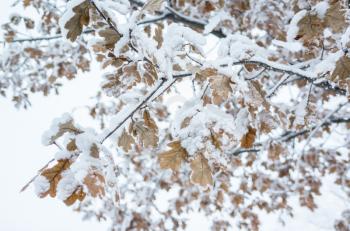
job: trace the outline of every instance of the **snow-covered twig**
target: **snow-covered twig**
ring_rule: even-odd
[[[330,112],[319,124],[315,126],[310,130],[310,134],[307,139],[303,148],[302,152],[304,152],[305,149],[308,144],[310,143],[311,139],[315,134],[329,119],[330,118],[336,113],[344,106],[349,102],[347,102],[339,104],[337,108]]]
[[[130,118],[133,116],[136,111],[137,111],[151,99],[156,93],[167,81],[167,79],[166,78],[162,78],[160,81],[160,82],[157,87],[156,87],[140,102],[121,122],[104,137],[100,142],[102,144],[107,139],[117,130]]]
[[[279,137],[278,138],[274,138],[275,140],[283,142],[287,142],[297,137],[304,135],[313,131],[317,126],[316,126],[311,127],[311,128],[296,132],[292,132],[290,131],[286,132]],[[350,117],[348,118],[329,118],[323,123],[321,123],[320,127],[325,127],[330,125],[333,124],[350,123]],[[234,155],[238,155],[242,153],[251,152],[258,152],[262,150],[260,147],[264,145],[261,143],[257,143],[253,146],[256,148],[246,149],[237,149],[233,152],[230,154]]]

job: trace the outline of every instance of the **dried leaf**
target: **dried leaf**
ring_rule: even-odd
[[[256,136],[256,129],[251,127],[248,127],[248,132],[242,137],[241,142],[241,147],[244,148],[251,148],[253,146]]]
[[[50,142],[51,144],[56,140],[66,133],[78,134],[82,133],[82,131],[74,126],[73,121],[74,120],[70,120],[64,123],[60,124],[59,125],[59,129],[56,134],[52,135],[50,138]]]
[[[125,152],[129,152],[127,151],[131,150],[132,146],[135,142],[134,138],[128,133],[127,133],[125,129],[124,129],[121,136],[119,137],[118,142],[118,146],[122,147],[122,148]]]
[[[24,7],[28,7],[32,1],[33,0],[23,0],[23,5]]]
[[[349,78],[350,74],[350,59],[348,56],[344,55],[336,62],[336,66],[333,72],[330,77],[331,81],[336,82]]]
[[[157,42],[157,49],[160,49],[163,43],[163,30],[164,26],[161,24],[157,24],[157,27],[155,29],[155,35],[153,37]]]
[[[257,108],[262,105],[262,107],[263,105],[268,112],[270,105],[267,101],[265,97],[266,95],[266,93],[262,88],[261,84],[257,81],[252,81],[248,83],[249,85],[249,91],[247,94],[246,101],[249,105],[254,107]]]
[[[341,32],[347,27],[346,16],[346,11],[342,5],[342,1],[333,1],[330,5],[326,12],[325,18],[324,18],[326,26],[330,27],[333,31],[337,33]]]
[[[182,129],[188,127],[193,117],[186,117],[181,123],[180,129],[181,128]]]
[[[323,24],[322,20],[318,17],[316,13],[312,12],[308,12],[297,24],[299,28],[298,34],[296,38],[294,39],[299,39],[301,38],[304,42],[312,42],[314,39],[319,37],[323,32],[324,25]]]
[[[145,3],[141,11],[144,12],[148,12],[152,13],[160,9],[161,6],[164,0],[149,0],[149,1]]]
[[[40,58],[43,54],[43,53],[40,49],[27,47],[27,48],[24,49],[25,52],[28,53],[31,58]]]
[[[211,136],[210,136],[212,143],[215,147],[217,149],[221,151],[223,150],[221,148],[222,144],[219,138],[220,135],[211,130],[210,133],[211,131]]]
[[[213,103],[218,105],[222,103],[228,99],[232,91],[232,89],[230,85],[231,81],[229,77],[220,75],[215,75],[217,76],[213,76],[210,80],[210,87],[212,90]]]
[[[150,62],[143,63],[144,73],[143,77],[145,82],[148,86],[154,85],[155,82],[158,78],[157,72],[154,65],[149,63]]]
[[[201,82],[206,80],[210,77],[213,76],[217,76],[218,74],[216,69],[212,68],[205,68],[207,69],[200,70],[195,73],[196,77],[197,80],[201,81]]]
[[[49,190],[41,195],[40,196],[41,198],[45,197],[49,194],[51,197],[55,197],[56,195],[56,191],[58,182],[60,181],[62,177],[61,175],[64,170],[68,169],[71,164],[71,162],[69,159],[66,159],[62,160],[58,160],[58,162],[53,167],[43,170],[41,174],[40,175],[44,176],[49,182],[50,183],[50,187]]]
[[[101,30],[98,33],[100,36],[104,38],[103,46],[104,45],[105,45],[107,49],[114,49],[115,44],[119,41],[120,37],[121,38],[119,33],[118,33],[114,30],[110,28],[105,29]]]
[[[133,124],[133,134],[134,136],[138,136],[141,142],[144,147],[150,147],[148,146],[156,147],[158,143],[158,128],[154,120],[150,118],[150,114],[146,109],[143,115],[143,117],[144,121],[142,122],[140,121]]]
[[[68,206],[70,206],[74,204],[77,200],[82,201],[83,201],[86,195],[83,191],[81,186],[78,186],[76,190],[66,199],[65,198],[64,203]]]
[[[66,145],[66,149],[71,152],[73,152],[77,150],[78,149],[76,145],[75,139],[74,139],[70,140],[70,142]]]
[[[94,173],[90,173],[84,177],[84,183],[88,189],[92,197],[98,197],[103,198],[101,197],[105,195],[105,179],[101,174],[97,172],[92,172]]]
[[[207,159],[202,155],[204,154],[198,154],[191,162],[190,166],[192,170],[191,176],[190,178],[192,183],[198,184],[204,187],[207,187],[213,184],[213,182],[211,170]]]
[[[82,33],[83,27],[83,26],[87,26],[89,23],[90,18],[89,11],[90,5],[90,1],[86,0],[87,1],[84,1],[80,4],[74,7],[73,8],[74,16],[68,20],[64,26],[68,31],[67,35],[67,39],[70,39],[72,42],[76,40],[78,36]]]
[[[94,157],[95,158],[99,158],[99,147],[94,143],[93,143],[90,148],[90,156]]]
[[[281,154],[285,152],[285,150],[281,144],[280,143],[276,143],[274,144],[270,144],[268,150],[268,155],[269,159],[274,160],[278,160]]]
[[[175,141],[173,142],[168,144],[168,146],[172,148],[168,151],[159,154],[158,159],[160,166],[161,169],[172,169],[172,171],[178,171],[181,165],[182,161],[186,159],[188,154],[186,150],[181,146],[181,142],[179,141]]]

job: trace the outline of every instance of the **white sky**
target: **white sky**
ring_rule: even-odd
[[[8,231],[19,230],[32,231],[93,230],[106,230],[106,224],[99,224],[94,221],[82,221],[80,215],[57,200],[48,198],[40,199],[36,197],[32,187],[23,193],[19,193],[20,188],[56,153],[55,149],[42,146],[41,141],[41,135],[50,125],[53,118],[60,116],[63,112],[69,112],[78,106],[82,106],[88,102],[90,96],[93,96],[98,85],[100,75],[96,67],[92,72],[67,83],[63,88],[59,96],[43,97],[39,94],[32,97],[32,107],[27,110],[17,110],[8,99],[0,98],[0,145],[1,149],[0,172],[0,230]],[[289,219],[288,225],[284,228],[276,222],[278,215],[268,216],[264,215],[262,219],[263,223],[262,230],[274,231],[281,230],[332,230],[333,220],[340,216],[341,211],[350,205],[339,197],[340,193],[331,184],[327,184],[322,191],[324,196],[315,199],[320,203],[320,208],[314,214],[303,208],[298,208],[294,219]],[[6,21],[9,13],[10,0],[0,0],[0,24]],[[205,221],[198,215],[194,215],[192,221],[189,226],[189,230],[206,230]],[[86,119],[84,110],[78,110],[83,125]],[[294,205],[299,203],[296,199]]]

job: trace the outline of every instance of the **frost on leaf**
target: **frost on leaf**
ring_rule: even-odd
[[[248,131],[241,139],[241,147],[244,148],[251,148],[253,145],[255,140],[256,134],[256,129],[251,127],[250,128],[249,126]]]
[[[190,166],[192,171],[191,176],[190,178],[192,183],[201,185],[202,186],[206,188],[211,185],[213,184],[212,173],[207,159],[200,153],[191,161]]]
[[[83,27],[83,26],[87,26],[89,23],[90,18],[89,13],[90,1],[87,1],[87,0],[72,8],[74,9],[71,10],[73,10],[74,16],[69,19],[64,26],[64,28],[68,30],[66,37],[72,41],[72,42],[76,40],[78,36],[82,33]]]
[[[178,171],[180,168],[182,162],[186,159],[188,155],[186,150],[181,146],[181,142],[179,141],[175,141],[173,142],[168,144],[168,145],[171,149],[168,151],[159,154],[158,159],[161,169],[170,169],[173,171]]]

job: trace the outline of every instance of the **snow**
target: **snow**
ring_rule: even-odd
[[[322,19],[325,17],[326,11],[327,11],[329,7],[329,3],[327,1],[323,1],[321,2],[320,2],[314,6],[314,10],[316,11],[318,16]]]
[[[281,47],[291,52],[295,52],[302,51],[305,49],[301,43],[299,42],[294,42],[292,41],[286,42],[278,40],[273,40],[272,43],[277,46]]]
[[[293,42],[296,40],[294,39],[297,35],[299,30],[298,25],[297,25],[300,20],[307,14],[307,12],[306,10],[302,10],[295,14],[290,23],[288,28],[287,35],[287,41],[289,42]]]
[[[48,180],[44,176],[38,175],[34,181],[35,182],[33,182],[36,195],[39,197],[44,193],[48,191],[50,186],[50,184]]]
[[[208,23],[205,25],[204,34],[208,34],[214,30],[218,25],[221,22],[225,20],[231,20],[231,18],[227,12],[223,11],[219,11],[219,12],[209,19]]]
[[[62,175],[62,179],[58,182],[57,189],[57,195],[58,199],[62,200],[62,201],[67,199],[76,189],[79,184],[75,179],[74,175],[71,170],[66,170],[60,175]]]
[[[50,128],[50,129],[45,132],[42,136],[42,144],[47,146],[48,145],[52,144],[53,141],[52,138],[54,136],[59,132],[59,127],[60,125],[68,122],[73,120],[71,116],[67,113],[64,113],[61,117],[57,118],[54,119]]]

